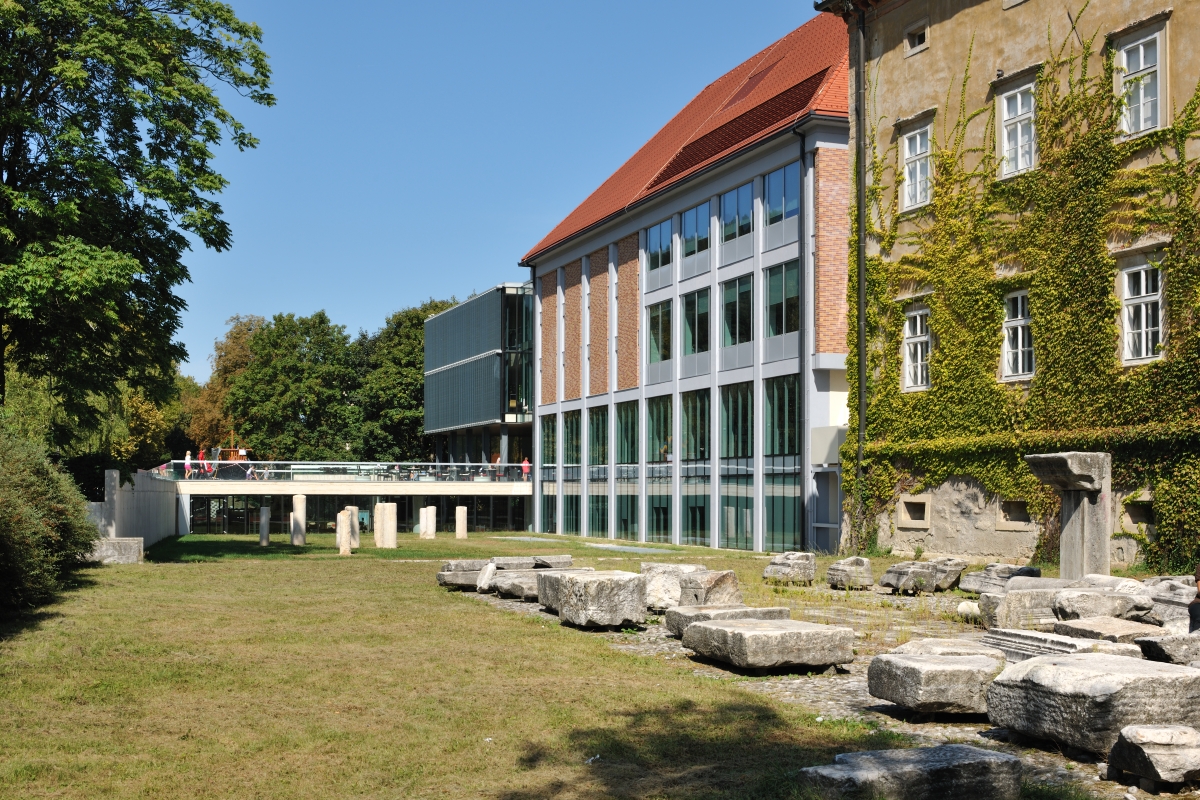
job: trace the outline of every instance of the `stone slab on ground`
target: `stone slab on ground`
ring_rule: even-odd
[[[570,568],[573,564],[573,556],[568,555],[538,555],[533,557],[534,562],[534,568]]]
[[[437,581],[439,585],[444,586],[468,589],[475,592],[480,571],[451,570],[437,573]]]
[[[648,608],[657,611],[662,611],[679,605],[681,596],[680,579],[685,574],[707,571],[705,565],[644,562],[640,566],[640,573],[646,576],[646,600]]]
[[[720,571],[706,571],[680,575],[680,606],[697,605],[725,605],[742,603],[742,597],[735,571],[730,570]]]
[[[1006,590],[1006,586],[1010,578],[1018,576],[1031,577],[1040,577],[1041,573],[1040,569],[1035,567],[1024,567],[1008,564],[993,563],[986,565],[985,570],[963,574],[958,587],[964,591],[979,594],[986,592],[997,594],[1003,594]]]
[[[910,561],[903,561],[890,566],[877,581],[880,586],[890,588],[896,593],[912,594],[931,593],[936,589],[938,571],[936,566],[928,562]]]
[[[802,583],[810,586],[815,579],[816,567],[815,554],[806,552],[788,551],[774,556],[764,570],[762,577],[766,580],[784,583]]]
[[[512,569],[533,569],[537,566],[534,557],[510,556],[506,557],[498,556],[490,558],[489,562],[495,566],[497,570]]]
[[[989,630],[982,638],[981,644],[1001,651],[1008,662],[1013,663],[1044,655],[1065,655],[1079,653],[1098,653],[1123,657],[1142,658],[1141,648],[1130,644],[1120,644],[1101,640],[1085,639],[1037,631],[998,628]]]
[[[1056,592],[1051,608],[1059,620],[1069,620],[1104,616],[1131,620],[1148,624],[1160,623],[1161,619],[1155,615],[1153,597],[1147,592],[1132,594],[1099,587],[1064,589]]]
[[[476,591],[480,593],[487,593],[492,591],[492,583],[497,571],[496,564],[490,563],[484,566],[478,574],[476,586]]]
[[[1051,632],[1058,621],[1053,608],[1054,598],[1061,587],[1049,587],[1036,589],[1010,589],[1004,594],[985,593],[980,595],[979,602],[983,624],[987,628],[1024,629]],[[1015,582],[1021,579],[1011,579]]]
[[[441,572],[461,571],[470,572],[477,572],[483,568],[489,561],[488,559],[457,559],[445,562],[442,567]]]
[[[986,713],[986,687],[1004,667],[1005,661],[983,655],[959,656],[892,653],[875,656],[871,661],[868,670],[868,691],[873,696],[922,713]]]
[[[783,607],[750,607],[742,605],[707,605],[705,606],[681,606],[667,610],[664,621],[667,628],[674,636],[681,638],[687,627],[694,623],[714,620],[747,619],[779,620],[790,619],[790,609]]]
[[[1148,779],[1172,783],[1180,783],[1200,779],[1200,734],[1193,727],[1177,725],[1131,725],[1122,729],[1109,754],[1108,766]]]
[[[1200,635],[1181,635],[1153,636],[1134,639],[1134,643],[1140,647],[1144,656],[1148,660],[1185,665],[1200,660]]]
[[[1020,795],[1023,766],[1020,760],[1014,756],[968,745],[952,744],[929,748],[904,749],[838,754],[833,765],[804,768],[799,773],[801,785],[815,789],[824,798],[872,797],[890,800],[944,800],[948,798],[977,798],[991,800],[1016,800]]]
[[[142,562],[144,541],[143,537],[118,537],[116,538],[101,538],[95,542],[89,560],[103,564],[134,564]]]
[[[966,560],[950,557],[940,557],[931,559],[929,563],[933,564],[937,571],[935,591],[948,591],[956,586],[960,581],[963,573],[969,564]]]
[[[1061,635],[1084,639],[1099,639],[1112,642],[1133,644],[1135,639],[1154,636],[1162,633],[1162,627],[1106,616],[1060,621],[1054,625],[1054,633]]]
[[[854,631],[849,628],[789,620],[734,619],[692,623],[684,630],[682,645],[706,658],[746,669],[797,666],[826,666],[853,662]]]
[[[869,559],[862,557],[852,557],[832,563],[827,570],[826,581],[830,587],[836,589],[862,589],[869,588],[874,584],[874,580]]]
[[[1080,748],[1091,753],[1108,754],[1123,727],[1144,724],[1177,724],[1195,727],[1200,723],[1200,705],[1192,700],[1200,694],[1200,671],[1177,665],[1098,654],[1039,656],[1009,666],[990,684],[987,695],[988,717],[993,724],[1030,736]]]
[[[555,581],[559,582],[558,597],[558,615],[563,622],[582,627],[608,627],[643,623],[646,617],[645,577],[636,573],[614,570],[583,573],[560,573],[549,577],[539,576],[539,599],[541,595],[541,587]]]
[[[966,639],[949,639],[929,638],[910,641],[900,645],[892,650],[892,654],[953,656],[984,656],[1005,662],[1006,657],[1003,651],[974,640]]]
[[[538,600],[537,576],[551,571],[546,569],[532,569],[530,570],[501,570],[496,572],[492,579],[492,589],[501,596],[514,598],[531,602]],[[551,570],[554,572],[594,572],[592,567],[581,567],[560,570]]]

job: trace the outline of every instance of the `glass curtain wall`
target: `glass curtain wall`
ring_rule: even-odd
[[[800,325],[799,280],[799,261],[794,261],[766,270],[767,289],[766,294],[766,334],[768,338],[799,331]]]
[[[581,412],[576,410],[563,413],[562,449],[563,489],[563,509],[562,534],[579,534],[581,530]]]
[[[503,298],[503,313],[505,376],[505,420],[511,422],[527,422],[532,414],[533,382],[533,299],[531,286],[522,286],[519,291],[507,290]]]
[[[753,382],[746,382],[721,387],[721,433],[720,472],[721,494],[720,547],[749,550],[753,548]]]
[[[681,394],[682,422],[681,478],[682,482],[682,544],[689,545],[707,546],[711,545],[710,522],[711,473],[711,411],[710,388]]]
[[[646,458],[647,466],[647,542],[670,542],[671,537],[672,481],[672,395],[660,396],[646,400],[647,416]]]
[[[752,276],[746,275],[723,284],[723,304],[724,318],[722,347],[734,346],[752,341],[753,336],[752,325]]]
[[[649,363],[654,364],[671,359],[671,301],[667,300],[649,307]]]
[[[615,459],[616,481],[616,538],[634,541],[638,540],[638,446],[639,438],[638,401],[630,401],[615,405],[616,421]]]
[[[766,473],[764,485],[764,549],[769,552],[804,550],[803,522],[804,486],[802,467],[802,383],[798,375],[793,374],[764,380],[764,469]]]
[[[540,417],[541,433],[541,464],[539,470],[539,476],[541,496],[541,533],[557,533],[557,446],[558,415],[554,414]]]
[[[607,538],[609,533],[608,451],[609,414],[607,405],[588,409],[588,477],[588,536]]]
[[[684,309],[683,355],[691,355],[709,351],[709,289],[704,289],[686,295],[682,298]]]

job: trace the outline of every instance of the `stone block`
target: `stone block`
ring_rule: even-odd
[[[681,638],[687,627],[694,623],[715,620],[742,619],[754,619],[773,620],[790,619],[790,610],[785,607],[751,607],[740,605],[710,605],[706,606],[681,606],[667,610],[664,621],[667,628],[674,636]]]
[[[493,563],[488,563],[479,572],[476,584],[476,591],[482,593],[490,593],[492,590],[492,583],[498,567]]]
[[[537,567],[534,557],[514,557],[494,557],[490,559],[489,563],[493,564],[497,570],[512,569],[533,569]]]
[[[533,570],[498,570],[493,577],[491,584],[493,590],[500,596],[518,599],[529,602],[538,601],[537,575],[549,572],[543,568]],[[558,572],[590,572],[595,571],[590,567],[565,570],[554,570]]]
[[[89,560],[103,564],[130,564],[141,563],[143,559],[143,537],[120,537],[118,538],[101,538],[94,543],[92,552]]]
[[[824,666],[848,663],[854,660],[853,648],[854,638],[853,629],[791,620],[732,619],[697,622],[687,626],[682,637],[683,646],[706,658],[746,669],[809,666]]]
[[[742,604],[742,598],[736,574],[732,571],[706,571],[685,574],[680,576],[680,592],[679,605],[721,605]]]
[[[1110,617],[1090,617],[1078,619],[1060,621],[1054,625],[1054,634],[1086,639],[1099,639],[1112,642],[1132,644],[1135,639],[1159,635],[1162,631],[1161,627]]]
[[[969,745],[952,744],[933,747],[838,754],[833,765],[806,768],[799,771],[799,781],[803,787],[813,789],[824,798],[885,798],[889,800],[944,800],[948,798],[978,798],[990,800],[1018,800],[1021,788],[1022,764],[1018,757]]]
[[[467,589],[475,591],[480,571],[452,570],[437,572],[437,580],[438,584],[443,586]]]
[[[487,559],[459,559],[445,562],[442,567],[441,571],[446,572],[456,571],[477,572],[483,568],[490,561]]]
[[[1144,583],[1131,579],[1099,574],[1085,574],[1078,582],[1079,586],[1099,588],[1122,594],[1143,594],[1147,591]]]
[[[1060,531],[1060,572],[1065,578],[1076,579],[1090,573],[1107,575],[1110,570],[1110,544],[1112,529],[1111,455],[1103,452],[1072,452],[1026,455],[1024,459],[1036,477],[1057,490],[1062,500]]]
[[[348,515],[350,528],[350,540],[349,544],[352,549],[357,549],[361,548],[361,524],[359,516],[359,507],[355,506],[346,506],[345,509]]]
[[[554,568],[559,569],[572,567],[573,559],[572,555],[539,555],[533,557],[534,564],[534,568]]]
[[[1172,783],[1182,783],[1200,779],[1200,732],[1189,726],[1148,724],[1144,725],[1131,725],[1122,729],[1109,755],[1109,765],[1116,768],[1150,780]]]
[[[457,506],[456,510],[455,525],[456,539],[468,539],[468,534],[467,528],[468,526],[468,510],[466,506]]]
[[[873,696],[922,713],[986,713],[986,687],[1004,667],[1004,660],[982,655],[936,655],[891,653],[874,657],[868,668],[868,691]]]
[[[1142,658],[1142,650],[1135,645],[1115,643],[1103,640],[1077,638],[1050,633],[1015,629],[995,629],[988,630],[980,642],[984,645],[1000,650],[1010,664],[1043,655],[1062,655],[1080,653],[1097,653],[1138,659]]]
[[[640,571],[646,578],[646,598],[648,609],[662,611],[680,605],[680,578],[686,574],[708,571],[703,565],[644,562],[640,566]]]
[[[583,573],[561,573],[553,578],[561,582],[558,600],[558,615],[563,622],[582,627],[607,627],[643,623],[646,617],[645,578],[640,574],[614,570]],[[544,577],[539,576],[539,598]]]
[[[937,572],[936,576],[935,591],[948,591],[960,582],[962,575],[968,564],[966,560],[950,557],[938,557],[929,561],[935,567]]]
[[[863,589],[871,587],[874,583],[869,559],[862,557],[852,557],[832,563],[828,569],[826,579],[829,586],[835,589]]]
[[[764,570],[763,579],[771,581],[785,583],[802,583],[806,585],[811,585],[815,579],[816,566],[814,553],[788,551],[774,556]]]
[[[1080,748],[1091,753],[1106,754],[1114,746],[1120,731],[1128,725],[1163,724],[1200,725],[1200,705],[1192,701],[1200,694],[1200,671],[1184,666],[1098,654],[1041,656],[1010,665],[991,683],[987,695],[988,715],[991,723],[1026,735]]]
[[[930,562],[908,561],[896,563],[888,568],[880,578],[878,582],[880,586],[891,588],[894,593],[910,594],[931,593],[936,589],[938,569]]]
[[[1145,658],[1154,661],[1185,665],[1200,660],[1200,635],[1184,635],[1153,636],[1134,639],[1134,643],[1140,647]]]
[[[1069,620],[1104,616],[1131,620],[1148,624],[1162,623],[1154,611],[1154,601],[1148,593],[1131,594],[1098,588],[1064,589],[1056,593],[1052,606],[1054,613],[1059,620]]]
[[[1057,587],[1044,589],[1010,589],[1007,593],[1000,595],[987,593],[980,595],[980,606],[983,624],[986,629],[996,628],[1036,630],[1050,632],[1058,621],[1053,609],[1053,600],[1059,589]]]
[[[1001,661],[1007,660],[1004,652],[994,647],[969,639],[940,639],[932,638],[909,641],[893,649],[890,654],[949,656],[984,656]]]
[[[539,604],[549,611],[557,613],[561,604],[561,598],[563,586],[562,576],[558,572],[547,570],[539,570],[536,576],[538,600]]]
[[[963,574],[958,587],[964,591],[980,594],[985,593],[1004,594],[1009,579],[1019,576],[1028,577],[1040,577],[1041,573],[1039,568],[996,563],[986,565],[985,570]]]
[[[1195,584],[1174,578],[1150,579],[1143,582],[1154,603],[1154,613],[1163,623],[1164,627],[1175,629],[1180,633],[1186,633],[1190,631],[1189,605],[1197,596]]]

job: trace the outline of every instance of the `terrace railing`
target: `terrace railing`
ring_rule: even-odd
[[[147,471],[152,477],[173,481],[237,480],[242,481],[401,482],[511,482],[532,480],[533,464],[466,463],[367,462],[212,461],[193,460],[188,464],[181,460],[172,461]]]

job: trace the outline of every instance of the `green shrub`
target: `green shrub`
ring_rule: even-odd
[[[28,440],[0,424],[0,609],[28,608],[49,601],[62,586],[67,573],[87,560],[99,535],[97,527],[89,521],[86,501],[70,477],[51,464],[44,447]]]

